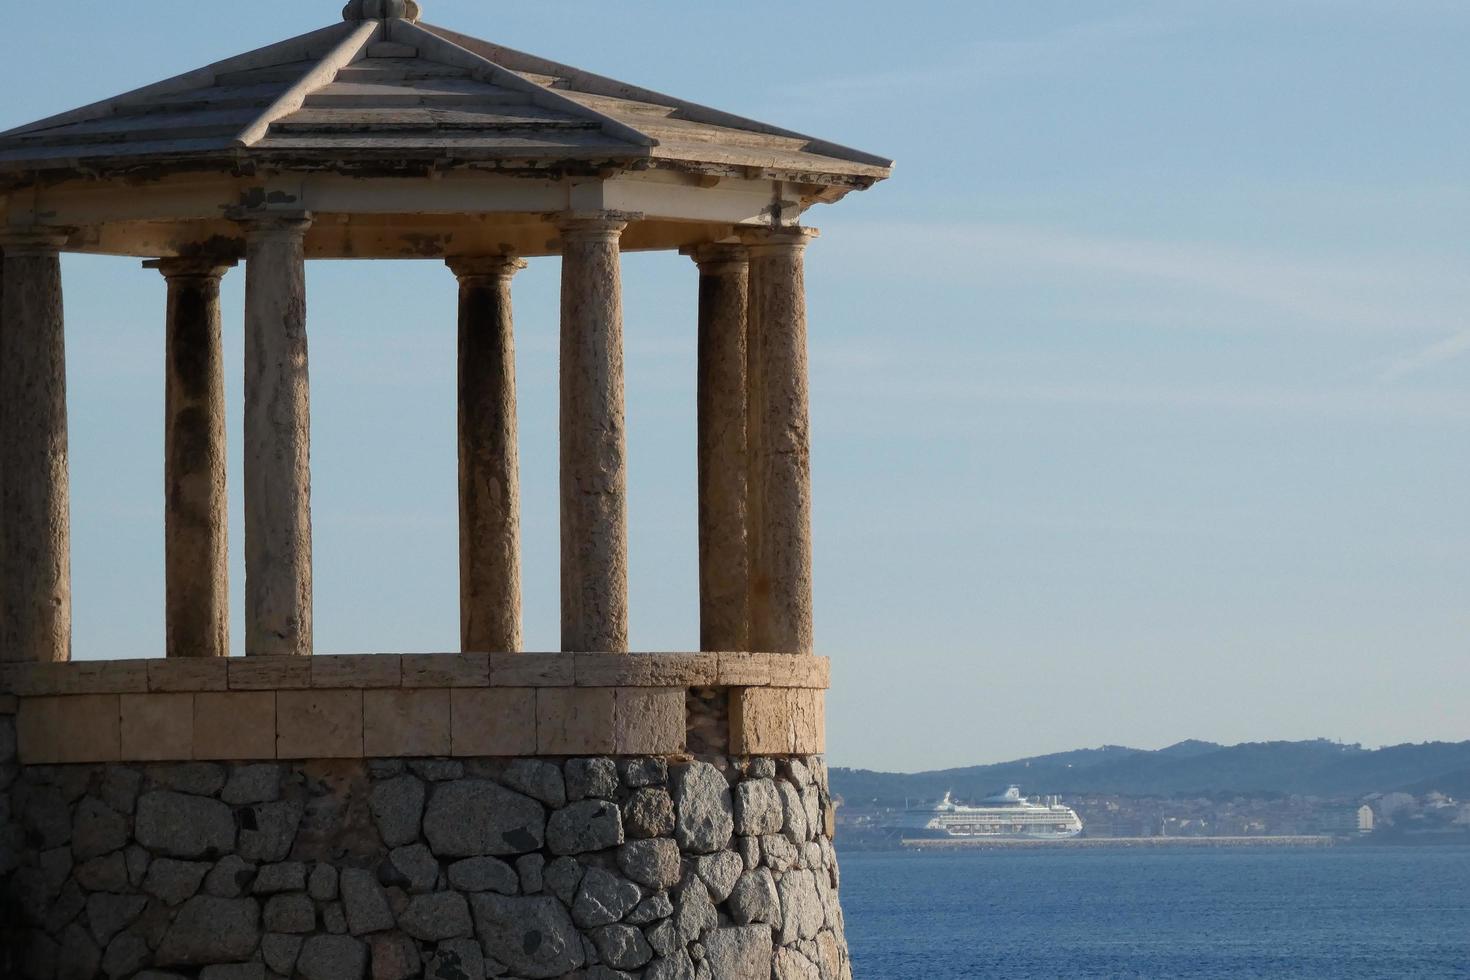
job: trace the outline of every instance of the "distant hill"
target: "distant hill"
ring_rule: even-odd
[[[1016,783],[1029,795],[1091,793],[1150,796],[1277,793],[1352,798],[1375,792],[1403,791],[1421,794],[1434,790],[1464,796],[1470,789],[1470,742],[1408,744],[1372,750],[1325,740],[1251,743],[1229,746],[1191,740],[1153,751],[1114,746],[1060,753],[992,765],[909,774],[838,768],[831,769],[832,790],[850,803],[902,804],[905,800],[937,799],[949,791],[960,799],[974,800]]]

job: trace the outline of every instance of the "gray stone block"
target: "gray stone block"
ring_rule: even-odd
[[[189,862],[168,858],[160,858],[151,862],[142,886],[143,891],[160,899],[170,906],[178,905],[195,895],[214,866],[207,862]]]
[[[185,903],[165,934],[156,954],[155,963],[160,966],[201,966],[209,964],[246,961],[255,951],[260,941],[260,911],[257,902],[252,898],[228,899],[197,895]]]
[[[404,775],[374,784],[370,798],[370,810],[385,845],[391,848],[411,844],[419,839],[426,795],[424,783],[413,775]]]
[[[301,862],[283,862],[262,866],[258,871],[252,886],[253,893],[259,895],[267,895],[285,892],[298,892],[306,890],[306,865]]]
[[[549,762],[533,759],[516,759],[501,772],[500,782],[555,809],[566,804],[568,794],[561,767]]]
[[[281,790],[282,767],[274,762],[248,765],[236,766],[231,773],[220,795],[224,802],[231,805],[240,805],[273,802],[279,799]]]
[[[395,918],[384,890],[371,872],[360,869],[345,869],[340,874],[340,886],[348,927],[353,936],[358,936],[390,929],[395,925]]]
[[[705,959],[713,976],[725,980],[771,980],[774,949],[770,927],[754,925],[716,929],[704,939]]]
[[[623,874],[632,880],[655,890],[667,889],[678,883],[681,876],[681,853],[676,842],[668,838],[631,841],[618,848],[617,863]]]
[[[520,854],[539,850],[546,840],[546,817],[544,808],[536,801],[486,780],[466,779],[438,786],[429,802],[424,819],[424,832],[434,853],[441,858]]]
[[[611,759],[602,757],[567,760],[564,767],[568,800],[575,801],[591,798],[610,800],[616,799],[620,786],[616,762]]]
[[[261,862],[281,862],[289,856],[304,812],[304,804],[296,800],[284,800],[276,802],[255,805],[239,810],[240,828],[238,853],[247,860]]]
[[[553,814],[546,828],[546,845],[554,853],[560,855],[573,855],[606,849],[623,843],[624,837],[621,812],[615,804],[600,800],[584,800],[569,805]]]
[[[168,790],[157,790],[143,794],[138,801],[135,832],[138,842],[153,852],[183,859],[216,858],[234,851],[236,843],[236,824],[229,807],[217,800]]]
[[[774,782],[768,779],[753,779],[742,782],[735,787],[733,794],[735,830],[738,834],[756,836],[781,832],[784,819],[784,810],[781,796]]]
[[[307,934],[315,931],[317,922],[315,907],[308,896],[304,894],[279,894],[271,897],[265,904],[263,918],[264,928],[269,932],[287,934]]]
[[[448,877],[450,886],[458,891],[471,892],[491,891],[507,895],[514,895],[518,893],[520,879],[515,869],[503,861],[492,857],[484,856],[457,861],[449,866]]]
[[[127,817],[108,806],[99,799],[89,796],[78,803],[70,837],[74,858],[80,861],[96,857],[122,849],[129,841],[129,821]]]
[[[724,775],[707,763],[693,762],[673,768],[672,774],[676,820],[675,836],[684,850],[699,854],[706,854],[725,849],[730,842],[734,827],[732,800]]]
[[[433,894],[415,896],[404,913],[398,917],[398,925],[406,933],[416,939],[428,942],[437,942],[448,939],[469,937],[474,931],[465,897],[456,892],[441,892]]]
[[[552,897],[514,897],[480,894],[470,898],[476,929],[486,954],[504,965],[517,976],[533,980],[558,977],[582,966],[585,961],[581,938],[563,905]]]
[[[713,901],[717,904],[725,901],[744,868],[744,862],[734,851],[722,851],[712,855],[697,858],[694,863],[697,874],[709,889]]]
[[[297,973],[305,980],[363,980],[368,967],[368,949],[364,943],[350,936],[316,935],[307,939],[297,959]]]
[[[624,822],[626,837],[633,839],[641,839],[670,836],[675,832],[675,813],[672,799],[666,790],[659,788],[643,788],[634,791],[623,807]]]
[[[589,928],[618,922],[642,900],[642,891],[636,884],[600,868],[592,867],[586,870],[572,908],[572,919],[579,927]]]
[[[769,869],[761,868],[757,870],[746,872],[740,876],[730,894],[727,905],[731,917],[736,925],[747,925],[755,923],[780,924],[780,901],[775,881]]]

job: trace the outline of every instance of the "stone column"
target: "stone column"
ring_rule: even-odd
[[[625,214],[566,215],[560,222],[562,251],[562,306],[560,388],[561,574],[562,650],[584,652],[627,652],[628,646],[626,489],[626,443],[624,427],[624,382],[619,241],[629,219]]]
[[[804,229],[784,229],[753,233],[746,238],[751,254],[748,354],[748,430],[749,472],[748,495],[751,649],[762,652],[804,654],[813,653],[811,502],[805,293],[803,259],[806,245],[814,233]]]
[[[698,376],[697,410],[700,625],[702,651],[743,651],[749,649],[748,570],[746,528],[747,448],[746,340],[749,269],[749,252],[743,245],[711,244],[688,250],[699,269]]]
[[[60,253],[67,235],[50,230],[31,233],[7,233],[0,244],[5,249],[0,304],[0,482],[0,589],[0,661],[63,662],[71,658],[71,607],[68,450],[64,332]]]
[[[450,258],[447,263],[459,280],[458,377],[461,645],[464,652],[518,652],[521,648],[521,608],[517,426],[511,279],[526,264],[512,255]]]
[[[170,258],[144,264],[161,272],[168,284],[166,336],[165,529],[166,569],[166,656],[203,658],[228,656],[228,597],[225,403],[219,281],[235,261],[210,258]]]
[[[310,655],[312,651],[312,570],[309,451],[309,405],[305,294],[304,238],[311,219],[298,215],[247,218],[247,266],[245,308],[244,441],[244,485],[246,577],[246,655]]]

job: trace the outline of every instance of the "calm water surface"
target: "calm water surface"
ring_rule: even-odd
[[[857,980],[939,980],[992,977],[1242,977],[1349,978],[1470,977],[1470,847],[1374,848],[1353,846],[1322,849],[1153,849],[994,851],[953,855],[848,853],[842,856],[842,897]]]

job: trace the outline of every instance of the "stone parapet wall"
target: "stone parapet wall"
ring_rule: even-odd
[[[0,975],[34,979],[367,980],[522,978],[608,980],[849,980],[826,769],[821,757],[601,755],[566,758],[380,758],[291,762],[17,765],[12,716],[0,714],[0,930]]]
[[[829,661],[818,657],[739,653],[733,654],[658,654],[392,655],[150,660],[0,665],[1,696],[14,701],[21,762],[38,765],[125,762],[256,760],[672,754],[688,751],[745,755],[804,755],[824,752],[824,692],[829,680]]]

